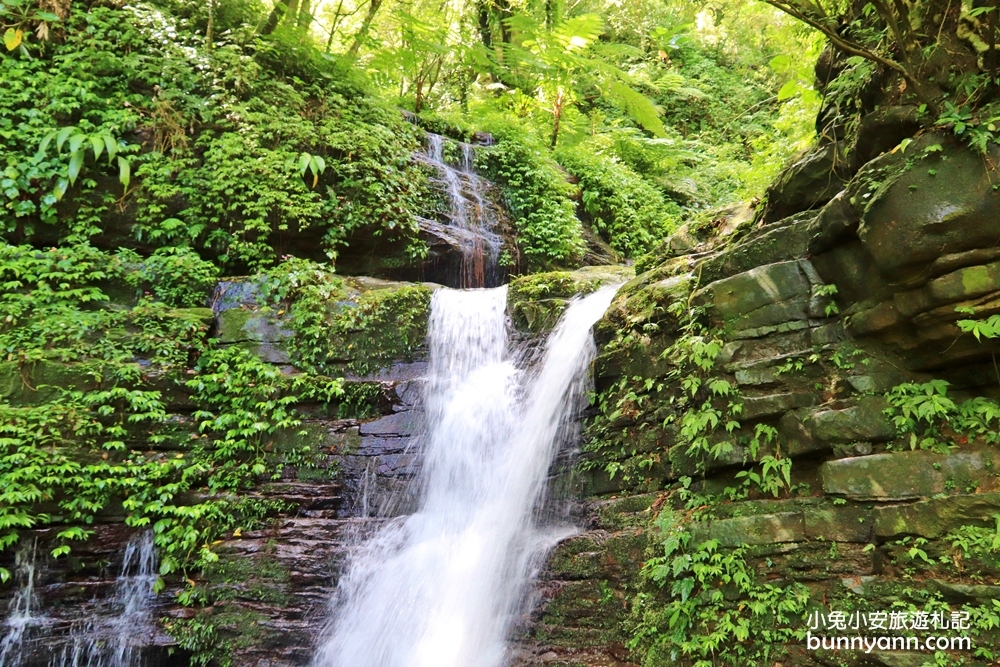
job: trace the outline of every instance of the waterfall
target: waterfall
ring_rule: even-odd
[[[500,667],[506,661],[506,638],[522,608],[533,566],[560,535],[540,524],[535,515],[557,447],[572,433],[573,416],[587,387],[587,370],[596,350],[589,330],[610,304],[615,288],[607,288],[572,303],[547,341],[538,362],[527,368],[518,362],[524,357],[509,341],[505,314],[506,287],[489,290],[438,290],[433,296],[428,335],[430,362],[424,395],[427,430],[420,476],[421,500],[416,514],[390,521],[354,554],[338,589],[327,638],[314,657],[313,667]]]
[[[474,170],[474,148],[468,143],[458,143],[462,160],[457,168],[449,163],[444,153],[446,139],[441,135],[427,133],[427,150],[422,156],[423,160],[436,169],[441,176],[447,193],[450,207],[449,215],[450,223],[445,229],[435,229],[436,224],[428,220],[424,224],[440,235],[448,237],[461,253],[461,259],[455,284],[461,287],[486,287],[498,285],[501,281],[498,265],[502,240],[498,232],[499,213],[485,195],[486,183]]]
[[[14,579],[18,589],[9,604],[4,637],[0,642],[0,667],[17,667],[22,664],[24,652],[24,644],[30,638],[31,630],[45,621],[38,614],[35,587],[37,573],[36,560],[36,545],[34,541],[30,546],[20,548],[15,555],[15,566]]]
[[[75,623],[71,627],[69,640],[60,653],[49,662],[50,667],[138,667],[142,665],[142,647],[146,645],[154,629],[151,606],[154,599],[153,586],[157,578],[155,545],[152,532],[147,532],[127,544],[120,574],[116,580],[113,594],[108,606],[111,616],[86,619]]]

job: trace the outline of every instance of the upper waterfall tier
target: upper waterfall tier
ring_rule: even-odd
[[[422,221],[423,232],[443,240],[458,251],[457,265],[445,267],[446,281],[451,286],[464,288],[493,287],[503,283],[503,275],[499,263],[503,239],[500,234],[502,212],[487,194],[489,183],[476,173],[474,163],[474,147],[468,143],[453,142],[440,135],[428,133],[426,148],[416,158],[434,168],[439,175],[439,182],[448,199],[449,209],[446,222],[443,226],[432,221]],[[456,154],[450,159],[446,155],[446,149]]]

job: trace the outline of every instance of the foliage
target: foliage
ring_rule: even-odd
[[[315,228],[326,244],[313,250],[335,255],[340,244],[358,229],[401,239],[419,253],[415,217],[426,182],[409,158],[416,145],[414,132],[397,113],[366,93],[349,71],[298,44],[254,35],[251,6],[241,18],[229,8],[232,27],[207,46],[198,35],[178,30],[182,21],[160,7],[143,3],[118,8],[105,6],[71,11],[59,41],[49,41],[39,53],[2,56],[0,67],[13,92],[0,101],[0,150],[4,155],[5,235],[22,240],[37,237],[40,224],[55,225],[57,236],[78,239],[111,232],[128,241],[159,246],[188,243],[227,263],[253,266],[272,262],[276,237]],[[112,168],[126,190],[114,189],[108,179]]]
[[[1000,315],[993,315],[988,318],[982,320],[960,319],[956,323],[960,330],[965,333],[972,333],[976,340],[981,342],[983,338],[990,339],[1000,338]],[[967,314],[975,314],[973,311]]]
[[[209,292],[215,285],[219,276],[219,271],[216,265],[203,259],[195,252],[188,247],[161,247],[145,260],[137,261],[138,256],[124,249],[118,253],[120,257],[125,258],[136,268],[125,273],[124,279],[132,287],[149,290],[156,300],[173,307],[192,308],[206,305]]]
[[[25,246],[0,246],[0,278],[5,319],[0,324],[0,467],[0,549],[16,545],[20,529],[49,524],[60,527],[54,556],[67,554],[71,540],[85,539],[96,516],[116,500],[123,504],[130,527],[153,526],[163,575],[214,561],[211,543],[227,530],[252,527],[283,507],[278,503],[233,495],[264,475],[279,476],[285,464],[313,466],[317,454],[307,442],[281,446],[278,435],[297,431],[302,421],[294,407],[295,401],[333,402],[343,394],[342,382],[310,373],[288,378],[244,348],[219,346],[207,338],[207,324],[201,310],[176,309],[147,295],[130,307],[112,303],[100,286],[136,285],[135,253],[108,254],[85,244],[41,251]],[[162,296],[180,301],[207,296],[203,288],[213,273],[193,254],[180,250],[157,255],[146,278],[157,279],[157,272],[194,266],[194,274],[161,281]],[[170,416],[167,409],[179,400],[193,402],[195,422]]]
[[[743,406],[740,387],[718,368],[716,361],[723,349],[723,341],[703,324],[703,310],[690,304],[690,282],[685,289],[676,291],[669,302],[658,301],[643,317],[630,318],[630,326],[617,330],[614,339],[604,345],[605,353],[651,355],[650,342],[663,325],[676,332],[669,344],[656,355],[660,370],[650,378],[637,375],[623,377],[595,397],[597,415],[587,424],[584,469],[602,468],[612,478],[621,473],[626,483],[635,484],[644,478],[651,487],[658,489],[655,475],[666,476],[660,466],[689,466],[703,474],[711,462],[738,460],[760,464],[759,470],[752,467],[739,473],[740,487],[727,489],[729,495],[778,495],[792,491],[791,459],[782,454],[774,427],[764,424],[744,425],[741,421]]]
[[[804,637],[802,623],[809,600],[809,589],[800,582],[761,581],[747,561],[747,548],[721,550],[716,540],[695,541],[687,527],[674,513],[665,510],[656,521],[663,534],[662,552],[646,562],[642,572],[656,587],[663,587],[666,601],[662,602],[658,593],[642,593],[633,604],[637,627],[629,648],[642,650],[644,667],[679,664],[710,665],[724,664],[731,665],[762,664],[768,662],[776,645]]]
[[[593,292],[600,284],[600,280],[595,278],[589,279],[579,278],[568,272],[551,272],[519,277],[512,280],[508,285],[507,295],[509,304],[514,304],[525,301],[533,301],[557,298],[568,299],[578,294]]]
[[[1000,62],[990,51],[1000,35],[1000,26],[995,7],[964,3],[955,6],[942,0],[928,0],[909,6],[905,3],[873,2],[843,3],[836,0],[764,0],[820,32],[828,40],[842,64],[829,87],[839,114],[862,112],[863,93],[877,87],[889,92],[890,104],[911,104],[917,108],[920,121],[926,127],[937,125],[965,139],[972,148],[985,155],[997,141],[997,121],[1000,117],[994,94],[999,84]],[[832,115],[829,120],[856,129],[856,119],[847,123]],[[931,23],[936,29],[926,30]]]
[[[906,437],[909,449],[928,449],[945,452],[955,445],[979,437],[990,443],[1000,442],[1000,405],[984,397],[976,397],[957,404],[947,395],[949,383],[943,380],[935,379],[922,384],[906,383],[894,387],[887,396],[890,407],[886,411],[901,435]]]
[[[262,303],[272,311],[287,312],[294,334],[290,348],[293,359],[301,367],[319,372],[344,371],[363,376],[382,369],[394,361],[410,359],[425,341],[430,301],[430,289],[422,285],[405,285],[399,288],[372,289],[360,292],[322,265],[305,260],[291,258],[269,271],[262,285]]]
[[[674,228],[680,207],[667,201],[660,190],[613,156],[607,157],[594,152],[592,145],[586,143],[557,153],[557,160],[579,179],[582,207],[593,228],[613,247],[628,256],[636,256],[647,252],[655,241],[666,236]]]
[[[502,188],[517,231],[519,244],[530,268],[537,269],[575,263],[583,254],[582,234],[570,196],[572,189],[556,166],[540,149],[519,136],[516,126],[489,127],[496,139],[495,144],[477,153],[477,163],[490,178]]]

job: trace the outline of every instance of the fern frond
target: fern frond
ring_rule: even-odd
[[[614,81],[611,85],[609,91],[612,98],[621,105],[633,120],[657,137],[662,137],[666,135],[666,129],[659,117],[659,111],[649,98],[636,91],[621,81]]]

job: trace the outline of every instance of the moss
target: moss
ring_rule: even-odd
[[[602,527],[613,529],[635,528],[644,527],[648,522],[651,514],[650,507],[661,494],[640,494],[616,499],[598,508],[597,513]]]
[[[51,361],[43,360],[21,366],[16,362],[0,362],[0,399],[4,399],[15,405],[38,404],[54,399],[62,390],[84,390],[94,388],[100,385],[105,371],[105,364],[98,362],[77,363],[67,364]]]
[[[250,556],[232,553],[220,555],[219,560],[206,566],[202,573],[203,580],[195,588],[191,597],[205,604],[193,617],[185,619],[163,619],[162,623],[165,630],[177,640],[179,647],[192,653],[191,664],[228,667],[238,662],[237,657],[240,652],[257,647],[272,645],[277,634],[264,628],[267,617],[249,606],[262,604],[280,607],[288,606],[289,598],[286,589],[290,580],[290,573],[273,555],[274,543],[268,543],[261,552]]]
[[[336,416],[340,419],[363,419],[373,417],[382,414],[381,403],[385,401],[385,391],[379,382],[358,382],[348,381],[344,383],[344,393],[338,400],[336,406]]]
[[[223,342],[234,342],[246,340],[247,336],[244,331],[248,322],[257,315],[255,311],[241,308],[232,308],[221,312],[218,317],[218,337]]]
[[[330,335],[327,359],[343,361],[348,371],[358,376],[365,376],[387,367],[396,361],[412,361],[425,343],[432,289],[424,285],[408,284],[399,287],[377,289],[365,292],[354,301],[338,304],[330,319]]]
[[[207,565],[203,573],[205,584],[205,596],[214,603],[237,600],[268,603],[279,606],[287,605],[289,601],[285,588],[290,579],[289,571],[268,552],[250,557],[233,554],[222,554],[217,562]]]
[[[627,616],[627,601],[625,595],[611,581],[596,579],[563,583],[556,595],[548,602],[541,620],[550,641],[560,646],[568,648],[581,648],[606,645],[621,642],[626,638],[621,635],[621,627]]]
[[[513,279],[508,286],[508,310],[517,328],[525,332],[538,333],[553,328],[572,297],[591,293],[605,285],[623,281],[632,275],[629,267],[587,267],[576,271],[559,271],[527,275]]]

